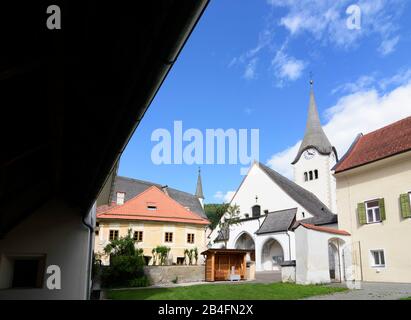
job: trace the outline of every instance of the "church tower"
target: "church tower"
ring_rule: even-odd
[[[310,84],[310,97],[309,102],[308,115],[304,137],[297,154],[292,164],[294,165],[294,180],[297,184],[316,195],[332,212],[336,213],[336,185],[335,180],[331,170],[337,161],[337,154],[335,149],[331,144],[323,130],[321,125],[313,90],[313,82],[311,79]]]
[[[196,190],[195,196],[198,198],[203,208],[204,208],[204,198],[202,186],[201,174],[201,170],[199,168],[198,172],[198,176]]]

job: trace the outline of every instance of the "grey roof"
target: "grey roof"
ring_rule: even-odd
[[[198,176],[196,190],[195,196],[198,198],[200,198],[204,199],[203,191],[202,186],[201,173],[200,169],[198,172]]]
[[[336,154],[335,148],[331,144],[323,130],[321,125],[315,100],[314,95],[313,89],[311,87],[310,93],[310,97],[308,114],[305,133],[304,137],[297,154],[292,164],[294,164],[298,161],[302,154],[305,150],[311,148],[315,148],[319,153],[324,154],[330,154],[333,150]]]
[[[268,167],[263,164],[258,163],[260,167],[279,187],[298,203],[314,216],[311,218],[305,219],[304,222],[311,223],[316,225],[321,224],[326,224],[333,223],[337,221],[337,215],[333,214],[327,206],[323,203],[312,193]]]
[[[193,212],[197,214],[201,217],[208,219],[201,204],[196,196],[173,188],[168,187],[163,189],[161,185],[156,183],[135,179],[119,176],[115,178],[114,186],[112,194],[112,202],[116,202],[116,192],[125,192],[125,201],[127,201],[141,193],[152,186],[156,186],[161,190],[166,190],[166,193],[173,199],[182,205],[182,206],[187,207]]]
[[[297,212],[297,208],[293,208],[291,209],[287,209],[268,213],[261,226],[256,233],[259,234],[278,232],[285,231],[289,230],[291,227],[295,218]]]

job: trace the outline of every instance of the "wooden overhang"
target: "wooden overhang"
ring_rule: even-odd
[[[1,1],[0,8],[0,34],[1,42],[0,63],[0,103],[2,110],[0,169],[0,238],[34,211],[52,199],[56,199],[77,210],[83,217],[88,213],[128,142],[206,7],[208,0],[168,0],[127,2],[127,4],[94,0],[74,1],[16,1]],[[45,12],[50,4],[57,5],[61,8],[61,30],[50,30],[45,26],[49,15]]]

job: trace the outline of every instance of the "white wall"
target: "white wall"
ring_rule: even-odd
[[[341,257],[342,252],[346,246],[349,246],[350,241],[349,237],[331,234],[329,233],[316,231],[300,226],[295,230],[296,252],[296,282],[300,284],[313,284],[328,283],[331,281],[329,271],[329,266],[328,243],[330,239],[341,239],[345,244],[340,246],[340,257],[339,259],[342,269],[344,265],[342,255]],[[345,269],[340,272],[345,275]],[[345,268],[349,268],[349,265],[345,265]]]
[[[7,234],[0,242],[0,272],[1,278],[0,285],[4,288],[0,292],[0,299],[86,299],[87,295],[89,251],[89,231],[82,223],[82,215],[77,209],[69,208],[60,202],[52,201],[32,214]],[[61,290],[49,290],[46,286],[47,274],[44,275],[44,284],[42,289],[5,289],[10,283],[10,267],[6,267],[10,260],[5,257],[24,255],[46,254],[46,268],[50,265],[58,265],[61,269]]]
[[[299,185],[316,195],[324,204],[328,206],[331,211],[335,213],[337,212],[336,203],[336,185],[335,178],[331,171],[336,162],[334,156],[322,155],[317,152],[313,158],[308,160],[302,155],[299,160],[294,166],[294,181]],[[319,172],[319,178],[317,179],[306,181],[304,179],[304,172],[313,171],[317,169]]]

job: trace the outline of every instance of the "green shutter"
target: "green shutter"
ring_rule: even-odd
[[[362,224],[360,225],[367,224],[366,215],[365,204],[363,203],[358,203],[357,208],[359,223]]]
[[[386,220],[385,203],[383,198],[379,199],[379,204],[381,220],[382,221]]]
[[[402,217],[405,218],[410,218],[411,216],[411,212],[410,197],[408,193],[404,194],[401,194],[400,197],[400,202]]]

